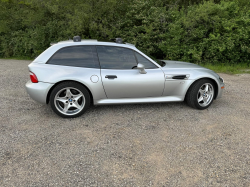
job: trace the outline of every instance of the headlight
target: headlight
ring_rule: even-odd
[[[224,79],[220,77],[219,76],[219,80],[223,83],[224,83]]]

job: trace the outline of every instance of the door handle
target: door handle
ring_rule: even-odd
[[[105,78],[112,79],[114,79],[118,77],[115,75],[106,75]]]

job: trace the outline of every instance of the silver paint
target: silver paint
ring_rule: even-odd
[[[91,78],[90,78],[93,83],[97,83],[99,81],[99,77],[96,75],[92,75]]]
[[[151,97],[155,97],[162,96],[163,91],[164,87],[164,75],[163,71],[159,68],[160,69],[146,69],[147,73],[145,74],[141,74],[138,69],[124,70],[112,70],[102,69],[101,72],[102,76],[101,74],[103,84],[107,97],[112,99],[119,98],[132,98]],[[118,77],[114,79],[112,79],[104,78],[107,76],[105,75],[115,75]]]
[[[95,105],[108,104],[131,103],[160,102],[183,101],[190,86],[197,80],[204,78],[208,78],[215,81],[218,91],[217,98],[221,97],[223,90],[221,88],[225,84],[219,79],[220,77],[214,72],[195,64],[176,61],[171,61],[163,60],[167,64],[163,67],[162,67],[146,55],[137,49],[134,45],[92,41],[88,40],[89,41],[76,42],[70,41],[60,42],[51,46],[40,55],[28,66],[30,71],[34,72],[38,79],[39,83],[32,83],[29,81],[26,85],[27,91],[33,99],[41,103],[46,103],[46,99],[52,86],[63,81],[76,81],[86,86],[92,94]],[[46,63],[51,56],[58,50],[67,46],[75,46],[78,45],[99,45],[123,47],[131,49],[139,53],[158,67],[157,69],[145,69],[139,64],[139,69],[124,70],[104,69],[82,68],[78,67],[62,66],[47,64]],[[187,75],[187,78],[182,80],[172,79],[172,77],[177,75]],[[108,79],[104,77],[107,75],[115,75],[118,77],[114,79]],[[96,83],[92,76],[95,75],[101,78]]]
[[[130,98],[112,99],[106,99],[98,100],[94,100],[94,103],[97,105],[114,104],[122,104],[139,103],[150,103],[167,102],[176,102],[183,101],[182,98],[183,97],[173,96],[163,96],[159,97],[155,97],[137,98]]]
[[[53,84],[49,83],[40,82],[36,83],[32,83],[30,80],[26,83],[25,87],[26,85],[26,90],[32,99],[40,103],[45,104],[46,104],[46,98],[48,93],[51,88],[52,88]]]

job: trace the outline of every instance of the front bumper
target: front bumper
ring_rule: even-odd
[[[220,84],[219,83],[220,86],[218,88],[218,94],[216,98],[217,99],[221,98],[224,91],[225,84],[223,83],[225,82],[219,82]]]
[[[28,93],[32,99],[40,103],[45,104],[46,104],[47,95],[50,89],[54,84],[46,83],[43,82],[33,83],[30,81],[28,81],[25,86]]]

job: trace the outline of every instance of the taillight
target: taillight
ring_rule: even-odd
[[[33,72],[30,72],[30,78],[33,84],[34,83],[38,83],[38,80],[36,76]]]

